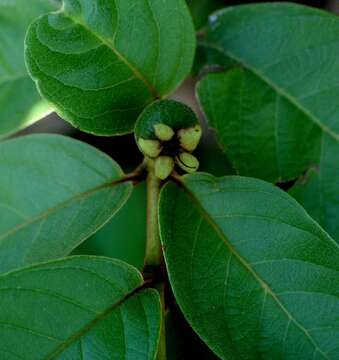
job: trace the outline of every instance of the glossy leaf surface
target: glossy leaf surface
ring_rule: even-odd
[[[297,197],[310,213],[320,212],[315,217],[335,239],[339,241],[339,195],[338,191],[339,177],[339,113],[338,109],[339,95],[337,89],[339,66],[339,21],[336,15],[294,4],[265,4],[261,5],[240,6],[224,10],[211,17],[205,51],[220,54],[209,59],[231,70],[223,73],[210,74],[199,84],[198,91],[201,103],[211,125],[216,129],[219,139],[239,174],[256,177],[271,181],[284,181],[296,178],[311,167],[317,169],[311,184],[306,181],[298,191]],[[316,181],[317,195],[309,194],[309,189]]]
[[[4,272],[30,264],[60,257],[67,255],[77,246],[96,231],[118,211],[128,198],[132,187],[130,183],[119,184],[119,180],[124,176],[119,166],[109,157],[95,149],[83,143],[62,136],[50,135],[33,135],[4,142],[0,144],[0,219],[0,272]]]
[[[166,263],[175,296],[188,321],[209,346],[223,359],[337,359],[339,344],[339,250],[338,246],[314,221],[294,199],[271,184],[255,179],[230,176],[218,179],[206,174],[196,174],[183,177],[183,190],[170,182],[161,193],[160,216],[161,233]]]
[[[104,359],[123,359],[154,360],[159,336],[160,322],[160,301],[155,289],[141,290],[143,280],[140,273],[132,267],[119,261],[92,257],[73,257],[20,270],[0,277],[0,354],[2,359],[12,360],[61,359],[83,360]]]
[[[41,98],[33,82],[27,72],[24,61],[24,38],[28,27],[32,21],[42,14],[57,9],[56,3],[46,0],[13,0],[9,1],[3,0],[0,3],[0,110],[0,138],[8,135],[38,120],[50,111],[50,107]]]
[[[195,44],[194,29],[190,15],[184,0],[167,0],[163,1],[151,0],[134,1],[130,0],[65,0],[62,11],[42,17],[31,26],[26,41],[27,46],[26,59],[31,74],[44,97],[55,105],[59,114],[75,126],[92,133],[104,135],[111,135],[131,132],[137,117],[144,107],[153,100],[169,93],[177,87],[189,72],[193,61]]]

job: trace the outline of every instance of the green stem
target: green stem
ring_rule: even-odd
[[[162,262],[163,259],[162,250],[160,239],[158,210],[160,189],[161,187],[161,180],[155,176],[154,167],[154,160],[149,160],[147,164],[148,172],[146,183],[147,183],[147,235],[145,261],[145,268],[149,267],[161,272]],[[165,285],[163,281],[155,286],[158,291],[160,296],[162,309],[162,320],[159,344],[157,356],[157,360],[166,360],[166,345],[165,322],[165,300],[164,289]]]
[[[146,247],[145,262],[145,266],[149,266],[156,267],[161,265],[162,259],[162,251],[161,247],[159,231],[158,212],[158,206],[160,189],[161,181],[155,176],[154,171],[154,161],[150,159],[148,163],[147,190],[147,236]]]

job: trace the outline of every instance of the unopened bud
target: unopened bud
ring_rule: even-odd
[[[162,148],[161,143],[157,140],[148,140],[141,138],[139,138],[138,143],[138,145],[141,151],[147,156],[153,158],[158,157],[162,150]]]
[[[172,139],[175,133],[174,132],[172,128],[167,125],[158,123],[160,124],[158,124],[154,125],[155,134],[159,140],[164,141],[168,141]]]
[[[181,153],[176,159],[176,163],[178,164],[181,169],[188,173],[193,173],[197,171],[199,167],[199,162],[196,157],[189,153]]]
[[[174,161],[172,157],[166,156],[159,156],[155,161],[155,175],[162,180],[165,180],[172,172],[174,168]]]
[[[180,144],[186,151],[191,152],[195,150],[199,143],[202,135],[202,129],[200,125],[196,125],[196,126],[190,128],[182,129],[178,132],[178,136],[180,143]]]

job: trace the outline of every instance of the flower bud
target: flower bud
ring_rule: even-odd
[[[159,123],[155,125],[154,126],[155,134],[159,140],[164,141],[168,141],[172,139],[175,133],[174,132],[172,128],[167,125]]]
[[[185,153],[182,153],[178,156],[176,158],[176,162],[181,169],[188,173],[193,173],[197,171],[199,167],[199,162],[196,157],[189,153],[183,152]]]
[[[200,141],[202,134],[202,130],[201,126],[198,124],[193,127],[184,129],[182,129],[178,132],[178,136],[181,147],[187,151],[190,152],[194,151],[198,145]]]
[[[141,138],[139,138],[138,143],[139,148],[145,155],[149,157],[154,158],[160,155],[162,148],[161,143],[157,140],[148,140]]]
[[[168,156],[159,156],[155,161],[155,175],[162,180],[165,180],[172,172],[174,168],[174,159]]]

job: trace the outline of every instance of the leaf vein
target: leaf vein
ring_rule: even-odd
[[[233,60],[238,63],[251,72],[256,76],[262,80],[270,87],[282,97],[284,98],[293,105],[315,123],[319,128],[337,141],[339,141],[339,135],[332,130],[313,114],[307,109],[295,98],[289,94],[261,72],[256,69],[244,60],[238,57],[234,54],[226,50],[219,46],[212,44],[207,43],[207,46],[216,49],[227,57]]]
[[[204,219],[206,220],[219,236],[228,248],[244,267],[253,277],[257,281],[264,291],[268,291],[267,292],[277,304],[285,315],[289,318],[299,330],[303,332],[305,336],[315,349],[317,349],[324,359],[330,360],[327,355],[320,349],[318,344],[306,328],[295,318],[292,315],[284,305],[272,288],[259,275],[251,266],[251,264],[245,258],[240,255],[236,249],[226,237],[222,231],[211,216],[208,214],[194,194],[185,186],[184,188],[191,198]]]

